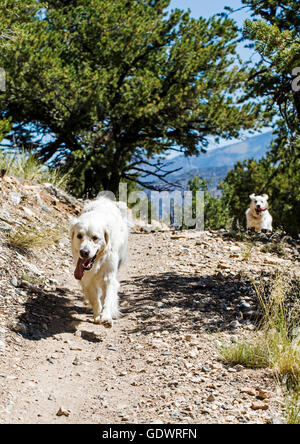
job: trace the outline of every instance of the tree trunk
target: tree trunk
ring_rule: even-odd
[[[293,98],[295,107],[297,114],[298,119],[299,121],[299,125],[300,123],[300,92],[298,91],[299,92],[295,91],[297,92],[293,92]]]

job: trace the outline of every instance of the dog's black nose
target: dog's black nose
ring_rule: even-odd
[[[83,258],[88,258],[90,253],[89,254],[89,250],[85,249],[81,249],[80,252],[80,256]]]
[[[257,208],[261,208],[261,205],[259,204],[257,204]]]

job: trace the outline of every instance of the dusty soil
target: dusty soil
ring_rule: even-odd
[[[0,231],[0,423],[184,423],[276,423],[282,415],[282,395],[270,369],[251,370],[238,366],[231,368],[221,360],[219,346],[253,336],[257,317],[257,298],[250,279],[268,280],[278,270],[283,270],[295,277],[299,271],[294,257],[295,249],[287,246],[285,259],[261,251],[263,243],[257,242],[248,258],[242,243],[215,232],[159,232],[153,233],[133,232],[130,237],[129,264],[121,270],[120,306],[123,315],[110,330],[93,323],[91,310],[83,305],[80,290],[73,276],[73,267],[68,236],[68,216],[79,212],[81,204],[68,201],[42,186],[31,186],[8,178],[0,182],[1,204],[0,219],[12,227],[20,225],[58,227],[63,229],[61,239],[52,245],[24,251],[17,250],[7,244],[8,228]],[[22,200],[16,205],[11,192],[20,194]]]

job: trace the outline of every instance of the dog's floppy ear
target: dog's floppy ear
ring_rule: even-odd
[[[250,195],[249,194],[249,198],[252,200],[256,199],[255,198],[255,193],[254,193]]]
[[[105,249],[107,250],[105,251],[110,251],[111,249],[111,240],[110,231],[106,228],[104,231],[104,237],[106,245]]]
[[[269,198],[269,196],[267,194],[263,194],[262,197],[264,197],[267,201]]]
[[[77,218],[73,217],[71,217],[70,220],[70,234],[71,240],[73,240],[75,229],[74,229],[77,222]]]

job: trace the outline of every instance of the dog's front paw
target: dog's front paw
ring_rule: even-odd
[[[98,316],[94,316],[94,323],[97,324],[101,324],[102,320],[101,321],[101,317],[99,314]]]
[[[109,328],[111,328],[113,324],[113,320],[112,320],[111,316],[106,315],[102,315],[101,322],[102,323],[104,327]]]

